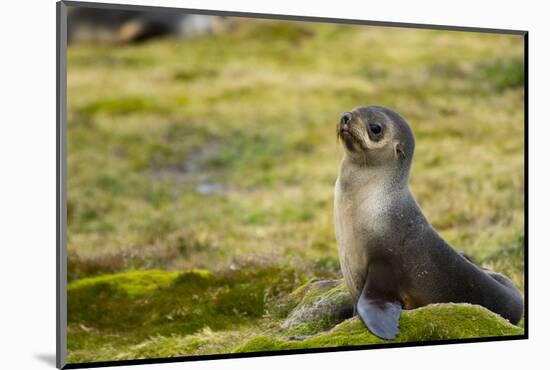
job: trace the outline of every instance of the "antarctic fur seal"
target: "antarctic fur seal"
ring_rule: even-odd
[[[361,320],[373,334],[385,339],[394,339],[398,334],[401,309],[411,309],[434,303],[461,302],[481,305],[516,324],[523,314],[523,300],[519,291],[509,279],[497,273],[482,269],[456,251],[445,242],[427,220],[409,190],[408,179],[415,146],[415,139],[409,124],[397,113],[381,106],[362,106],[344,114],[337,126],[337,136],[342,139],[345,150],[335,187],[334,218],[339,257],[344,278],[356,305],[356,310]]]

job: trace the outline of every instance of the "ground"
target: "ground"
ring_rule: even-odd
[[[145,357],[160,357],[240,351],[339,345],[344,339],[372,343],[356,318],[323,326],[322,331],[307,339],[288,342],[289,332],[279,328],[293,311],[284,305],[311,279],[340,279],[332,221],[332,191],[343,149],[337,144],[335,128],[341,113],[364,104],[388,106],[402,114],[412,126],[417,142],[411,177],[411,190],[433,226],[452,246],[469,254],[477,263],[509,276],[523,292],[524,217],[523,40],[520,36],[340,25],[266,21],[240,21],[228,32],[188,40],[160,39],[133,45],[70,45],[68,53],[68,333],[69,363]],[[403,316],[403,340],[424,340],[460,336],[471,337],[519,334],[524,329],[510,325],[476,306],[441,306],[413,311]],[[486,324],[467,329],[452,327],[464,314]],[[438,329],[432,337],[415,332],[429,316]],[[273,341],[265,341],[266,333],[276,333]]]

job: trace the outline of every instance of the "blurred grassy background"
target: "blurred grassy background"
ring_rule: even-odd
[[[246,330],[256,333],[273,322],[265,319],[264,304],[312,277],[340,277],[332,220],[332,192],[343,150],[336,142],[335,126],[342,113],[360,105],[384,105],[401,113],[411,125],[418,141],[411,177],[411,190],[433,226],[457,249],[463,250],[484,266],[509,275],[523,290],[524,211],[523,38],[519,36],[261,20],[239,20],[229,31],[182,41],[168,38],[130,45],[72,45],[68,52],[68,186],[69,360],[73,362],[112,359],[224,352]],[[257,309],[227,314],[217,327],[213,317],[223,312],[218,306],[192,325],[161,324],[150,317],[169,315],[171,298],[137,316],[129,315],[135,297],[148,298],[146,290],[104,311],[87,314],[88,302],[100,302],[106,307],[119,293],[96,288],[83,291],[87,281],[103,282],[101,275],[151,269],[173,272],[201,269],[217,273],[216,289],[228,288],[225,299],[235,303],[246,301],[240,293],[254,288]],[[154,287],[164,287],[161,276],[146,276]],[[203,285],[188,283],[178,296]],[[145,343],[159,350],[143,353]],[[194,302],[204,307],[209,297]],[[115,321],[98,319],[111,314]]]

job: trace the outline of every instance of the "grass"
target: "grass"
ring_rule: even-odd
[[[69,362],[227,352],[277,324],[282,317],[268,310],[271,302],[312,278],[338,278],[340,274],[332,222],[332,191],[343,149],[336,142],[334,128],[342,113],[362,104],[383,105],[397,110],[410,122],[418,141],[411,178],[411,189],[428,218],[446,240],[484,266],[507,274],[523,289],[524,186],[523,129],[523,39],[518,36],[307,23],[241,20],[232,31],[183,41],[167,38],[134,45],[71,45],[68,51],[68,143]],[[199,296],[192,321],[178,315],[193,303],[193,291]],[[237,274],[243,265],[245,275]]]

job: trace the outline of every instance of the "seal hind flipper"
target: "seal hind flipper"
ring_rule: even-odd
[[[363,293],[357,305],[358,314],[362,321],[373,334],[383,339],[395,339],[399,333],[399,321],[401,310],[401,304],[397,302],[393,302],[367,298]]]
[[[357,311],[361,320],[370,331],[375,335],[383,339],[395,339],[399,332],[399,322],[402,306],[398,298],[397,286],[397,282],[390,266],[382,263],[371,263],[368,269],[367,279],[357,303]]]

